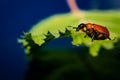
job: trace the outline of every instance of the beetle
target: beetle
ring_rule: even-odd
[[[81,23],[81,25],[80,23],[76,29],[76,31],[80,31],[81,29],[81,31],[86,33],[87,34],[83,37],[87,37],[87,36],[91,38],[93,43],[94,40],[103,40],[107,39],[111,40],[110,36],[109,38],[110,34],[107,28],[101,25],[89,23],[85,24],[86,23]]]

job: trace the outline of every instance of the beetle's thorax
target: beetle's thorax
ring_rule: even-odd
[[[86,29],[90,29],[94,28],[94,25],[90,23],[87,23],[86,25]]]

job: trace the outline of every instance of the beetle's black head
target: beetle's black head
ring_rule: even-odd
[[[79,30],[84,28],[85,27],[87,26],[83,23],[82,23],[79,25],[78,26],[76,29],[76,31],[80,31]]]

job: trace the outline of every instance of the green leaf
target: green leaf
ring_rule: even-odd
[[[85,13],[85,18],[81,19],[78,18],[74,16],[70,13],[62,14],[55,15],[43,20],[39,22],[34,27],[33,25],[32,29],[28,32],[31,33],[31,39],[34,43],[40,46],[44,46],[43,44],[47,43],[50,40],[63,37],[70,37],[72,38],[72,42],[71,43],[76,46],[84,46],[82,45],[89,47],[89,53],[93,56],[97,56],[101,47],[104,47],[106,49],[110,49],[114,48],[114,44],[117,42],[120,37],[119,35],[120,33],[120,26],[119,28],[120,22],[120,11],[92,11],[90,12],[83,12],[84,15]],[[110,32],[110,36],[112,40],[96,40],[93,42],[92,43],[91,38],[87,37],[88,38],[84,38],[85,34],[86,33],[80,32],[75,32],[75,31],[72,27],[68,27],[70,26],[77,27],[81,22],[88,23],[94,23],[106,26]],[[29,36],[23,35],[27,37],[23,38],[24,41],[20,43],[24,43],[23,46],[26,46],[24,45],[27,41],[28,43],[30,42],[26,40]],[[30,44],[29,46],[31,46]]]

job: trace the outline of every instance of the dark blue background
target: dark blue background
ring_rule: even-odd
[[[19,38],[23,31],[25,32],[27,31],[35,24],[39,21],[49,16],[54,14],[61,13],[69,12],[69,9],[67,5],[66,0],[3,0],[1,1],[0,2],[0,23],[0,44],[0,80],[23,80],[24,76],[24,74],[26,71],[28,67],[28,63],[26,59],[26,56],[21,45],[17,43],[17,38]],[[80,8],[85,10],[94,9],[95,7],[99,9],[116,9],[120,8],[120,0],[77,0],[77,2]]]

